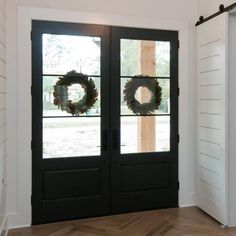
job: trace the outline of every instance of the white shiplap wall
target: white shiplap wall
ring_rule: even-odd
[[[227,96],[228,92],[228,61],[227,57],[228,23],[228,14],[225,13],[197,27],[198,42],[197,44],[198,60],[198,68],[197,87],[198,91],[197,106],[198,113],[197,124],[197,152],[198,174],[198,206],[216,219],[224,225],[228,225],[228,176],[227,172],[228,166],[227,140],[228,100]]]
[[[6,230],[6,188],[5,183],[6,163],[6,78],[6,23],[6,0],[0,0],[0,235],[4,235]]]

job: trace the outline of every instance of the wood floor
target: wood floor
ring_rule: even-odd
[[[11,236],[181,236],[179,235],[188,236],[199,236],[203,235],[208,236],[217,236],[236,235],[236,228],[226,229],[221,228],[219,223],[214,220],[197,208],[195,207],[191,207],[187,208],[168,209],[126,214],[103,217],[86,219],[74,221],[36,226],[20,229],[10,231],[8,235]]]

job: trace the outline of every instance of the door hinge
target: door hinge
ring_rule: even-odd
[[[32,30],[30,33],[30,38],[32,42],[33,35]]]
[[[177,93],[178,97],[180,94],[180,88],[178,86]]]
[[[180,140],[180,135],[178,133],[177,137],[177,141],[179,144]]]
[[[33,146],[33,141],[31,139],[31,151]]]
[[[177,187],[179,191],[180,188],[180,184],[178,180]]]
[[[31,204],[32,206],[33,199],[32,194],[31,197]]]
[[[179,50],[180,46],[180,41],[178,39],[177,43],[177,47]]]
[[[33,90],[32,85],[31,87],[31,96],[33,92]]]

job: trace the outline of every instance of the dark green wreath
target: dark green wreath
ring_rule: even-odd
[[[155,79],[148,76],[137,75],[137,76],[132,77],[132,79],[127,82],[123,91],[124,95],[124,101],[126,101],[128,108],[134,113],[140,115],[146,115],[151,114],[155,109],[156,111],[161,103],[162,97],[162,89],[159,85],[159,82]],[[135,95],[139,87],[146,87],[151,93],[151,98],[149,102],[147,103],[140,103],[135,97]]]
[[[77,73],[74,69],[65,75],[61,77],[59,77],[59,79],[54,86],[54,104],[58,106],[63,111],[67,111],[67,112],[72,114],[73,115],[77,115],[82,114],[87,112],[92,108],[96,101],[97,101],[98,93],[93,80],[86,75],[81,73]],[[83,89],[85,94],[84,94],[83,98],[78,101],[73,103],[71,100],[68,100],[68,87],[74,84],[80,84]]]

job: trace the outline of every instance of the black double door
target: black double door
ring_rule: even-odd
[[[171,31],[115,27],[96,25],[64,23],[58,22],[32,21],[32,28],[32,208],[32,223],[36,224],[78,218],[117,213],[178,206],[178,32]],[[69,82],[70,76],[66,76],[68,72],[72,73],[73,80],[82,75],[89,75],[82,78],[94,86],[86,87],[81,83]],[[153,103],[158,103],[155,91],[161,86],[161,103],[153,109]],[[64,79],[65,84],[59,86],[61,93],[55,94],[57,84]],[[74,111],[68,108],[68,102],[79,105]],[[86,102],[92,89],[93,100]],[[86,106],[81,108],[83,101]]]

